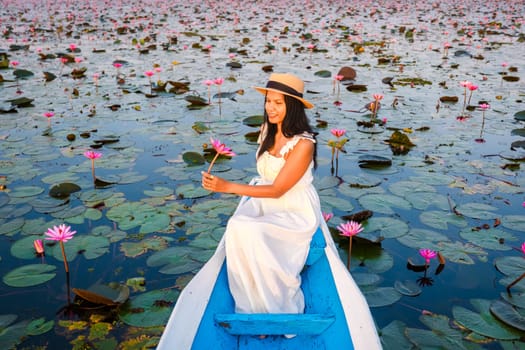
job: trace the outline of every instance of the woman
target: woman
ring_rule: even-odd
[[[215,321],[213,312],[208,314],[207,306],[215,292],[214,287],[226,260],[229,288],[234,298],[236,313],[302,313],[304,309],[304,299],[300,286],[300,274],[308,254],[311,239],[315,231],[320,227],[326,242],[325,253],[344,312],[344,317],[352,338],[353,348],[357,350],[371,350],[382,349],[367,302],[341,260],[329,230],[323,219],[318,196],[312,184],[312,171],[315,166],[316,150],[315,137],[306,119],[305,110],[314,106],[302,97],[304,83],[292,74],[272,74],[266,86],[254,88],[266,96],[264,122],[261,128],[260,145],[257,154],[257,169],[260,176],[247,185],[231,182],[212,174],[202,173],[202,187],[211,191],[239,194],[243,196],[235,212],[228,222],[225,233],[214,254],[182,291],[172,312],[156,350],[194,350],[208,348],[210,339],[196,336],[201,331],[207,336]],[[225,332],[215,328],[221,334],[212,340],[223,339]],[[221,287],[218,298],[228,299]],[[228,349],[218,344],[212,344],[215,349]]]
[[[319,226],[319,198],[312,184],[312,170],[315,164],[316,147],[315,138],[304,110],[314,106],[302,97],[304,82],[292,74],[272,74],[266,86],[254,88],[266,96],[264,122],[261,128],[260,145],[257,155],[257,169],[260,177],[248,185],[231,182],[211,174],[203,173],[202,184],[204,188],[211,191],[237,194],[244,197],[227,225],[225,235],[226,260],[230,290],[235,300],[236,313],[302,313],[304,309],[304,299],[300,287],[300,273],[304,265],[312,236]]]

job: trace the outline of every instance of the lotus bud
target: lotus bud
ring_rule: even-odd
[[[41,239],[36,239],[38,240],[34,240],[33,245],[38,256],[39,255],[43,255],[44,253],[44,248],[43,243]]]

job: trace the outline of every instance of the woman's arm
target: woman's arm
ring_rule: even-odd
[[[254,197],[279,198],[295,185],[302,177],[307,170],[313,158],[314,144],[311,140],[304,139],[300,139],[294,147],[288,154],[284,165],[273,183],[268,185],[250,185],[231,182],[211,174],[204,172],[202,174],[202,185],[205,189],[216,192],[221,192]]]

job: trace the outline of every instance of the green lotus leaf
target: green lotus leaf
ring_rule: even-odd
[[[391,287],[381,287],[368,291],[364,291],[363,293],[370,307],[379,307],[391,305],[398,301],[402,296],[398,291]]]
[[[35,336],[47,333],[48,332],[53,329],[54,325],[55,324],[53,320],[46,321],[45,318],[41,317],[42,318],[35,319],[30,322],[27,326],[27,334],[30,335]]]
[[[86,206],[79,206],[81,205],[74,207],[63,207],[62,210],[55,212],[51,213],[51,216],[58,219],[67,219],[82,215],[84,214],[86,210]]]
[[[36,196],[44,192],[44,188],[37,186],[19,186],[14,188],[12,192],[9,193],[9,196],[13,198],[20,198],[31,197]]]
[[[365,230],[359,235],[367,239],[367,235],[373,233],[377,232],[382,238],[395,238],[403,236],[409,232],[409,227],[407,223],[403,221],[396,218],[386,217],[377,217],[373,216],[368,219],[365,225]]]
[[[258,127],[263,123],[264,119],[263,115],[255,115],[246,118],[242,121],[244,125],[247,125],[251,127]]]
[[[525,232],[525,215],[506,215],[501,218],[502,225],[507,228],[510,229],[518,231]]]
[[[420,286],[414,281],[412,280],[408,280],[402,281],[396,280],[394,286],[395,289],[400,293],[407,296],[416,296],[420,294],[421,294],[422,290]]]
[[[323,208],[332,208],[346,212],[350,212],[353,211],[354,207],[350,201],[343,198],[332,196],[328,196],[324,193],[319,195]]]
[[[474,244],[483,248],[501,251],[507,251],[512,249],[512,247],[504,243],[509,242],[518,241],[517,237],[509,233],[497,228],[490,228],[486,230],[484,229],[479,230],[465,229],[460,232],[460,236],[464,239]]]
[[[137,202],[125,202],[111,208],[106,214],[107,218],[118,223],[120,229],[126,231],[136,227],[140,228],[140,233],[147,233],[164,230],[168,228],[170,222],[170,218],[160,210],[148,204]]]
[[[319,180],[315,182],[315,186],[319,192],[325,189],[337,187],[340,183],[341,181],[337,177],[331,176],[324,176]]]
[[[187,199],[194,199],[204,197],[210,194],[211,193],[200,186],[196,187],[195,185],[191,184],[184,184],[186,185],[181,185],[177,187],[176,192],[177,196]]]
[[[118,183],[121,184],[128,184],[137,183],[143,181],[148,178],[148,175],[138,173],[134,172],[128,172],[126,173],[120,173]]]
[[[16,319],[16,315],[1,315],[0,318],[0,329],[3,329],[0,333],[0,348],[5,349],[16,349],[26,336],[27,331],[26,329],[30,321],[25,320],[18,322],[14,324],[10,324],[15,321],[12,316]]]
[[[434,231],[422,229],[411,229],[409,233],[401,237],[397,238],[399,242],[409,247],[417,249],[425,248],[429,249],[438,250],[438,243],[441,242],[449,241],[448,237],[440,233]]]
[[[5,222],[1,222],[0,220],[0,235],[4,234],[5,235],[12,235],[14,234],[22,228],[25,223],[25,222],[24,218],[15,218],[15,219]]]
[[[431,227],[436,229],[447,230],[449,229],[448,225],[450,224],[461,228],[466,226],[467,222],[465,218],[450,212],[436,211],[423,211],[419,217],[421,222]]]
[[[2,207],[0,207],[0,218],[10,219],[11,218],[22,217],[28,213],[32,210],[32,206],[31,206],[27,204],[24,204],[19,206],[11,205],[6,205]]]
[[[496,212],[498,208],[487,204],[479,203],[465,203],[467,204],[460,205],[455,209],[461,214],[470,218],[487,220],[488,219],[495,219],[500,215]]]
[[[522,274],[525,270],[525,260],[523,257],[511,256],[502,256],[504,257],[499,257],[495,259],[495,265],[498,271],[499,271],[505,275],[511,277],[516,278]]]
[[[190,151],[183,153],[182,158],[185,163],[191,166],[198,166],[203,165],[207,162],[206,161],[203,155],[199,153],[191,151]]]
[[[482,299],[473,299],[471,302],[477,312],[468,309],[461,306],[456,305],[452,307],[452,312],[456,321],[464,327],[478,334],[491,338],[505,340],[513,340],[520,339],[521,335],[520,332],[507,326],[498,320],[491,314],[490,309],[491,301]]]
[[[404,198],[410,202],[414,208],[421,210],[425,210],[430,207],[434,206],[440,209],[444,210],[448,210],[449,206],[447,198],[443,195],[437,193],[429,192],[413,192],[404,194]]]
[[[166,289],[162,290],[155,290],[139,295],[132,299],[121,308],[119,310],[119,316],[122,321],[128,325],[138,327],[145,327],[164,326],[166,323],[171,313],[173,307],[179,295],[179,291],[172,289]]]
[[[54,278],[56,274],[54,271],[56,270],[56,266],[45,264],[31,264],[18,267],[12,270],[6,274],[3,278],[3,282],[9,286],[14,287],[26,287],[38,285],[46,282]]]
[[[396,211],[392,208],[397,208],[405,210],[411,210],[411,205],[408,201],[401,197],[397,197],[392,195],[382,194],[368,194],[359,198],[358,200],[362,207],[375,212],[381,213],[387,215],[394,215]]]
[[[519,330],[525,333],[525,316],[521,314],[510,304],[506,302],[500,300],[496,300],[491,303],[490,308],[490,312],[499,320],[507,325]]]
[[[314,75],[317,76],[324,78],[329,78],[333,75],[332,74],[329,70],[320,70],[315,72]]]
[[[44,239],[43,235],[37,236],[39,235],[33,235],[27,236],[19,239],[12,244],[10,249],[11,255],[20,259],[35,259],[36,255],[35,249],[33,245],[34,240],[39,239]]]
[[[516,120],[525,121],[525,110],[517,112],[514,115],[514,117]]]
[[[182,264],[187,258],[190,252],[195,249],[185,246],[174,246],[154,253],[146,260],[147,266],[156,267],[171,264]]]
[[[380,330],[381,343],[384,349],[411,349],[412,345],[406,337],[405,334],[406,324],[398,320],[396,320],[391,322]]]
[[[525,309],[525,292],[517,293],[513,292],[510,296],[508,292],[503,292],[499,294],[502,298],[504,300],[510,304],[522,309]]]
[[[472,259],[471,255],[475,255],[482,261],[486,259],[487,253],[484,249],[469,243],[455,242],[440,242],[436,250],[441,252],[442,255],[449,261],[457,263],[468,264],[474,264],[474,260]]]
[[[151,197],[168,197],[173,195],[173,189],[166,187],[156,186],[151,190],[146,190],[145,189],[144,194]]]
[[[109,252],[109,241],[106,237],[89,235],[78,235],[78,233],[74,237],[74,238],[64,244],[67,252],[75,251],[78,255],[80,253],[88,260],[92,260],[97,258]],[[62,259],[62,255],[59,248],[53,251],[55,257],[60,260]],[[69,255],[67,255],[68,259],[69,261]]]
[[[24,69],[16,69],[13,71],[13,75],[14,75],[18,78],[25,78],[30,77],[34,75],[34,73],[28,70]]]
[[[101,225],[96,227],[92,230],[92,234],[96,236],[101,236],[106,237],[109,241],[110,243],[114,243],[120,241],[125,238],[127,237],[127,232],[123,231],[111,228],[113,227]]]
[[[58,199],[64,199],[68,198],[71,194],[77,192],[81,190],[81,187],[76,184],[72,183],[59,183],[61,184],[55,185],[50,189],[49,194],[50,197]]]
[[[352,277],[353,277],[355,281],[360,287],[373,286],[377,284],[381,281],[381,279],[380,275],[372,273],[352,273]]]
[[[139,242],[122,242],[120,246],[120,250],[128,257],[136,257],[145,253],[149,250],[153,250],[157,251],[162,250],[167,248],[168,244],[167,240],[164,238],[156,236],[157,237],[152,237],[146,238]]]
[[[421,182],[411,181],[398,181],[388,187],[393,194],[397,196],[403,197],[407,194],[416,192],[433,193],[437,192],[436,188],[430,185]]]
[[[452,349],[465,350],[472,349],[469,343],[463,340],[464,335],[460,330],[451,328],[449,318],[443,315],[432,314],[430,315],[424,315],[420,316],[420,319],[430,330],[411,328],[406,329],[405,333],[408,338],[419,349]]]

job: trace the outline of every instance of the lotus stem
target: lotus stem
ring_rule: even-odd
[[[351,235],[349,238],[349,246],[347,262],[347,266],[349,271],[350,271],[351,253],[352,247],[352,242],[353,240]]]
[[[64,244],[63,241],[59,241],[63,258],[64,264],[65,269],[66,273],[69,273],[69,269],[67,260],[65,252]]]
[[[525,278],[525,273],[523,273],[523,274],[511,283],[506,287],[508,293],[510,294],[510,288],[512,287],[524,278]]]
[[[213,166],[218,157],[219,157],[220,153],[217,152],[214,157],[209,166],[207,171],[208,175],[210,173]]]

